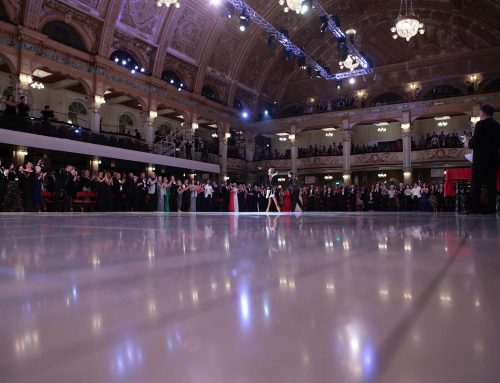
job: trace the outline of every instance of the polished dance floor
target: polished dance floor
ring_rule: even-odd
[[[113,214],[0,214],[0,383],[94,383],[107,382],[174,383],[387,382],[391,383],[500,382],[500,218],[493,216],[460,216],[452,214],[306,213],[301,215],[217,214]]]

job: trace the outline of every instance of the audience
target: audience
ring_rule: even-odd
[[[30,160],[16,169],[15,165],[1,166],[0,183],[0,211],[25,211],[29,212],[50,210],[63,211],[77,211],[87,206],[97,211],[230,211],[230,196],[236,195],[238,202],[238,211],[265,211],[267,205],[266,190],[261,184],[230,184],[225,182],[221,185],[209,180],[202,182],[198,180],[178,179],[174,176],[169,177],[159,176],[154,172],[138,174],[102,171],[92,172],[86,169],[78,170],[72,165],[68,165],[63,168],[48,170],[41,159],[35,167]],[[302,187],[300,195],[306,211],[419,211],[424,212],[453,211],[453,199],[445,201],[443,184],[434,185],[418,182],[412,186],[408,185],[380,182],[370,186],[310,185]],[[283,211],[289,211],[291,193],[286,184],[278,187],[277,196]]]

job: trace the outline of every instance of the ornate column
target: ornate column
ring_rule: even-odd
[[[407,184],[411,184],[412,180],[412,170],[411,157],[412,143],[411,120],[411,116],[409,111],[404,111],[401,125],[402,133],[403,161],[403,181]]]
[[[157,116],[157,111],[154,110],[150,110],[145,118],[144,127],[146,139],[146,144],[147,142],[148,147],[152,148],[154,144],[154,131],[153,124],[154,120]]]
[[[351,154],[352,132],[350,125],[349,118],[344,118],[342,122],[343,147],[343,178],[344,184],[349,185],[351,184],[351,163],[350,158]]]
[[[220,163],[221,169],[220,173],[219,182],[221,183],[225,181],[227,176],[227,160],[228,142],[228,138],[230,138],[229,127],[229,123],[221,123],[218,128],[219,146]]]
[[[289,139],[291,144],[291,170],[295,177],[299,176],[298,175],[298,149],[297,142],[296,138],[297,130],[295,125],[292,125],[290,131]]]
[[[94,133],[100,133],[101,111],[101,107],[105,102],[104,96],[98,95],[94,95],[94,99],[93,99],[89,109],[90,109],[90,126],[89,126],[93,134]]]

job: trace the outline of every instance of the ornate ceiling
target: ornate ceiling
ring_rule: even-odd
[[[1,0],[11,20],[39,31],[50,20],[62,20],[76,28],[82,35],[89,51],[108,58],[115,49],[125,49],[134,55],[142,66],[146,67],[157,77],[166,69],[177,72],[187,86],[199,93],[205,83],[215,89],[222,102],[231,102],[236,96],[248,105],[255,104],[259,96],[270,101],[281,98],[290,82],[304,78],[304,72],[297,70],[296,62],[285,62],[282,49],[273,50],[269,48],[266,33],[252,23],[245,33],[239,31],[237,18],[220,17],[218,10],[211,5],[209,0],[180,0],[181,8],[156,7],[155,0]],[[445,62],[447,53],[468,52],[500,45],[500,0],[414,0],[416,12],[426,26],[426,33],[407,42],[401,39],[393,40],[389,30],[399,11],[399,0],[320,0],[325,9],[338,17],[343,30],[351,27],[357,30],[355,46],[373,61],[375,69],[393,64],[441,56]],[[285,15],[277,0],[247,0],[248,4],[278,28],[284,26],[289,30],[291,40],[303,47],[310,56],[337,70],[338,66],[336,42],[328,32],[321,34],[319,17],[312,13],[302,16],[290,13]]]

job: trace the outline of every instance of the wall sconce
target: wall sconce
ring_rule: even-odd
[[[31,83],[30,87],[36,90],[41,90],[45,88],[44,84],[40,82],[35,82]]]
[[[296,136],[295,134],[290,134],[289,136],[289,140],[293,143],[295,142]]]
[[[223,179],[225,181],[229,181],[230,177],[228,176],[224,176]]]
[[[217,133],[213,133],[211,134],[212,138],[217,138],[218,137]]]
[[[281,177],[277,179],[279,183],[280,182],[285,182],[286,180],[286,178],[282,177]]]
[[[227,132],[225,134],[225,138],[228,139],[231,137],[231,133]]]
[[[329,175],[324,176],[324,179],[327,180],[332,180],[333,178],[333,176]]]
[[[403,130],[407,130],[406,131],[410,130],[411,124],[409,123],[402,123],[401,125],[401,129]]]
[[[199,128],[199,124],[194,122],[190,125],[192,125],[192,129],[195,130]]]
[[[471,119],[470,120],[473,125],[474,125],[478,122],[480,121],[480,117],[471,117]]]
[[[411,177],[412,176],[412,172],[410,170],[406,170],[403,172],[404,178],[406,178],[407,179]]]
[[[100,108],[102,104],[106,104],[104,103],[106,102],[104,97],[99,95],[96,95],[94,99],[95,101],[96,106],[99,108]]]
[[[22,73],[19,76],[19,80],[22,88],[25,89],[32,83],[33,83],[33,79],[31,75],[30,74],[26,74]]]
[[[386,178],[387,176],[387,174],[385,173],[379,173],[378,176],[378,178]]]
[[[157,118],[158,115],[157,111],[151,111],[153,110],[149,111],[149,115],[150,119],[153,119]]]
[[[350,178],[350,174],[348,173],[344,173],[343,176],[344,181],[345,180]]]

